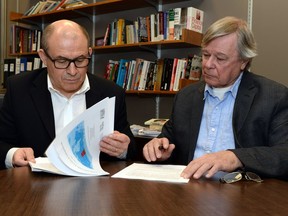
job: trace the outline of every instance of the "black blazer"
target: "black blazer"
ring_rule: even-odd
[[[35,157],[43,156],[44,152],[55,137],[55,128],[52,103],[50,93],[47,88],[47,71],[45,68],[30,72],[24,73],[13,76],[7,82],[7,90],[4,98],[3,105],[0,111],[0,168],[5,168],[5,158],[9,149],[13,147],[31,147],[34,151]],[[131,140],[128,151],[127,159],[133,158],[136,153],[136,148],[133,135],[131,132],[127,118],[125,98],[125,94],[124,90],[112,82],[88,73],[90,89],[86,94],[86,107],[90,107],[104,98],[116,96],[115,113],[115,129],[128,135]],[[100,156],[101,160],[116,160],[117,158],[108,156],[107,154],[101,153]]]
[[[265,78],[249,72],[244,72],[238,91],[233,113],[233,127],[236,149],[232,150],[244,165],[246,170],[255,172],[263,176],[288,178],[288,91],[287,87]],[[166,137],[177,146],[168,162],[187,165],[193,158],[199,131],[204,105],[203,98],[205,85],[204,81],[191,85],[185,88],[177,94],[174,101],[173,110],[170,119],[164,127],[160,137]]]

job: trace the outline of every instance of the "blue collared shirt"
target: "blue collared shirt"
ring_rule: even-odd
[[[230,149],[235,149],[235,144],[232,125],[232,118],[234,105],[237,93],[243,73],[241,74],[232,86],[226,90],[222,99],[215,95],[214,89],[206,84],[204,93],[204,97],[205,103],[201,123],[199,134],[194,155],[194,159],[198,158],[205,154]]]

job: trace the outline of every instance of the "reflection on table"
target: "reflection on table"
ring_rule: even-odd
[[[210,180],[204,179],[196,180],[192,180],[187,184],[182,184],[139,180],[119,179],[109,177],[131,163],[125,162],[103,162],[102,165],[104,170],[110,173],[110,176],[94,177],[67,177],[44,173],[32,173],[28,167],[0,171],[0,215],[81,215],[137,215],[207,215],[286,215],[288,211],[288,182],[274,179],[265,179],[263,183],[257,183],[245,180],[232,184],[223,184],[216,180]]]

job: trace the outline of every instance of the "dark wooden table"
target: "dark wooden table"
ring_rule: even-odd
[[[265,179],[263,183],[256,183],[248,181],[243,181],[232,184],[223,184],[215,180],[192,180],[187,184],[168,183],[162,182],[138,180],[118,179],[109,176],[97,177],[66,177],[43,173],[32,173],[28,167],[0,171],[0,216],[37,215],[42,216],[51,215],[55,216],[76,215],[99,215],[103,216],[118,215],[126,216],[131,215],[135,216],[140,215],[170,215],[181,216],[185,215],[198,216],[213,216],[262,215],[288,215],[288,182],[274,179]],[[103,163],[103,168],[112,175],[129,164],[125,162],[115,162],[113,163]]]

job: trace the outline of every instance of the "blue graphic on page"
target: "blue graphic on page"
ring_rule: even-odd
[[[72,151],[75,156],[79,162],[80,162],[85,166],[89,168],[93,169],[92,163],[91,161],[91,157],[87,149],[87,145],[85,137],[85,132],[84,121],[81,121],[68,135],[68,141]]]

